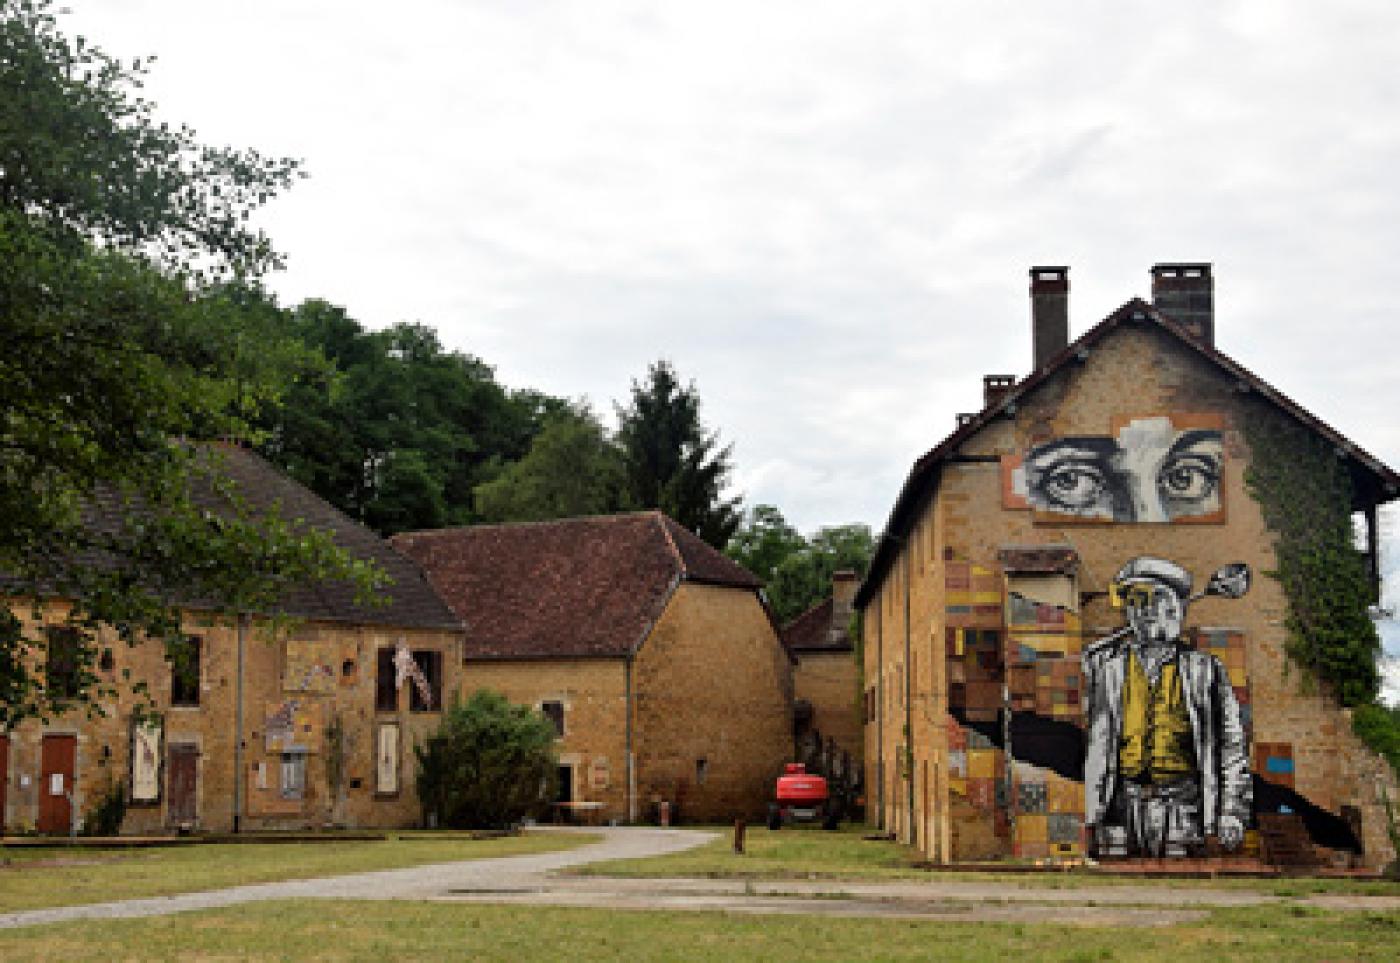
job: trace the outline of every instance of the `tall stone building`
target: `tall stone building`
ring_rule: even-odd
[[[915,463],[891,511],[885,536],[855,602],[863,623],[867,793],[871,820],[937,861],[1083,854],[1176,856],[1258,851],[1261,830],[1295,831],[1313,854],[1380,865],[1392,857],[1378,788],[1394,774],[1353,735],[1347,710],[1284,655],[1289,602],[1278,579],[1278,537],[1246,479],[1271,456],[1258,441],[1270,431],[1290,432],[1341,465],[1353,491],[1352,511],[1368,530],[1367,562],[1376,585],[1376,507],[1400,494],[1397,474],[1214,347],[1213,276],[1208,264],[1161,264],[1152,269],[1154,303],[1131,299],[1073,343],[1068,342],[1068,269],[1031,270],[1034,369],[1028,377],[987,376],[983,407]]]
[[[753,575],[659,511],[618,515],[404,533],[392,543],[417,562],[466,627],[463,693],[491,688],[515,702],[539,708],[554,721],[560,734],[560,809],[594,819],[628,821],[655,819],[663,801],[675,819],[716,822],[761,815],[792,747],[792,665]]]
[[[183,630],[192,638],[180,666],[171,663],[157,641],[127,647],[108,626],[99,631],[98,644],[109,652],[98,662],[96,683],[120,694],[100,699],[101,717],[90,718],[79,708],[46,720],[30,719],[0,737],[0,820],[7,831],[58,833],[79,830],[104,795],[117,791],[128,801],[122,832],[145,834],[184,829],[203,831],[342,826],[411,826],[422,820],[414,791],[411,746],[437,727],[445,700],[460,685],[462,625],[412,564],[384,542],[250,451],[221,445],[220,471],[249,508],[329,532],[336,544],[355,558],[379,565],[392,579],[381,605],[359,605],[349,585],[329,583],[290,586],[280,608],[291,624],[274,626],[259,613],[225,619],[194,603],[185,610]],[[65,604],[60,600],[46,604],[36,618],[31,601],[12,598],[10,605],[36,635],[47,635],[48,684],[62,685]],[[120,504],[98,502],[90,515],[92,525],[117,527]],[[141,700],[122,680],[145,680],[152,711],[138,720],[133,711]]]
[[[856,707],[859,696],[855,647],[850,632],[854,598],[859,582],[855,571],[845,570],[833,574],[831,594],[783,627],[783,642],[794,658],[794,691],[798,750],[803,759],[816,761],[828,773],[848,764],[859,767],[864,747],[861,719]]]

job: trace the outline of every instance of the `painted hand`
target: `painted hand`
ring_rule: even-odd
[[[1220,820],[1217,834],[1220,845],[1227,850],[1235,850],[1242,844],[1244,836],[1244,827],[1242,821],[1233,816],[1222,816]]]

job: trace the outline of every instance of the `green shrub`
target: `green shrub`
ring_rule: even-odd
[[[414,750],[418,760],[417,791],[427,821],[435,815],[438,826],[458,828],[503,828],[516,825],[526,818],[543,812],[552,798],[557,778],[556,732],[552,723],[540,714],[522,706],[511,705],[503,695],[487,690],[478,690],[464,703],[454,703],[446,712],[436,733]]]
[[[83,824],[84,835],[105,837],[119,835],[126,810],[126,798],[124,788],[114,780],[109,780],[88,811]]]
[[[1395,772],[1400,776],[1400,708],[1388,708],[1376,702],[1356,707],[1352,721],[1354,731],[1363,743],[1386,759]]]

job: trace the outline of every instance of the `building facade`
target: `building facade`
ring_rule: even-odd
[[[486,688],[546,713],[560,731],[559,811],[598,820],[641,821],[657,819],[663,801],[672,818],[688,821],[724,821],[761,815],[792,746],[792,667],[754,576],[661,513],[645,513],[404,533],[393,544],[417,562],[466,627],[462,692]]]
[[[861,767],[864,748],[863,727],[857,704],[861,697],[855,647],[850,633],[854,598],[859,582],[855,571],[845,570],[833,574],[832,594],[783,627],[783,641],[797,662],[794,671],[794,689],[799,757],[810,766],[815,762],[823,772],[844,771],[847,766]]]
[[[1319,855],[1379,865],[1392,857],[1378,788],[1394,776],[1352,733],[1348,714],[1331,693],[1307,686],[1284,652],[1288,601],[1275,578],[1277,537],[1249,486],[1254,425],[1281,426],[1330,446],[1350,477],[1354,511],[1369,529],[1369,565],[1376,572],[1376,506],[1400,493],[1398,476],[1215,348],[1211,266],[1194,263],[1153,268],[1154,305],[1132,299],[1072,344],[1068,343],[1068,269],[1034,268],[1031,287],[1035,369],[1028,378],[985,377],[985,405],[913,466],[857,600],[864,636],[865,752],[870,819],[935,860],[1132,854],[1164,856],[1258,852],[1258,827],[1283,817],[1298,823]]]

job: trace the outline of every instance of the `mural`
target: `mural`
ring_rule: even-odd
[[[1032,447],[1023,457],[1004,460],[1006,508],[1030,507],[1038,517],[1061,521],[1138,522],[1215,522],[1225,517],[1220,485],[1224,459],[1222,418],[1212,415],[1147,416],[1124,421],[1112,436],[1083,436],[1058,438]]]
[[[399,793],[400,746],[399,727],[397,722],[380,723],[377,730],[376,747],[376,793],[382,795],[391,795]]]
[[[1252,791],[1245,727],[1228,668],[1212,653],[1193,650],[1182,642],[1182,629],[1189,603],[1208,594],[1239,599],[1250,587],[1248,566],[1236,563],[1217,571],[1201,594],[1191,595],[1192,575],[1170,560],[1144,556],[1130,560],[1113,578],[1114,591],[1124,604],[1126,627],[1086,647],[1082,656],[1086,733],[1084,765],[1085,822],[1101,855],[1183,856],[1202,851],[1209,836],[1229,851],[1240,847],[1250,815]]]
[[[160,802],[161,788],[161,769],[163,730],[163,719],[149,716],[142,721],[132,720],[130,762],[131,804],[153,804]]]
[[[318,753],[324,738],[325,704],[304,699],[291,699],[267,704],[264,725],[265,751],[269,753]]]

